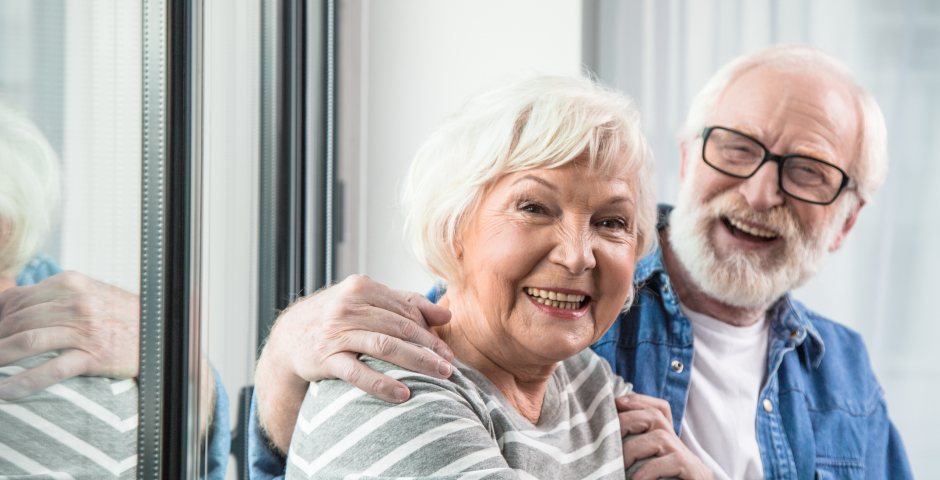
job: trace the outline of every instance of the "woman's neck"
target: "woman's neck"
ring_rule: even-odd
[[[452,349],[456,357],[482,374],[492,383],[517,411],[532,423],[536,425],[539,419],[547,383],[558,363],[542,364],[535,364],[520,351],[521,346],[506,335],[495,335],[475,302],[466,301],[449,291],[438,304],[451,310],[453,319],[447,324],[435,329],[444,342]]]
[[[16,282],[15,279],[8,278],[4,278],[0,277],[0,293],[16,286]]]

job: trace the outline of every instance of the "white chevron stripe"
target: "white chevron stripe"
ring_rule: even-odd
[[[570,463],[593,453],[597,450],[608,436],[615,432],[619,435],[620,428],[619,419],[614,419],[605,426],[598,435],[595,441],[571,452],[566,453],[556,447],[531,438],[518,432],[511,431],[505,433],[500,440],[506,443],[514,442],[524,444],[541,451],[545,453],[563,465]]]
[[[462,400],[449,393],[429,393],[415,397],[404,404],[391,406],[357,428],[313,461],[308,462],[301,457],[291,448],[289,455],[290,460],[310,478],[323,467],[338,457],[356,443],[381,426],[403,414],[416,408],[432,402],[443,400],[460,402]]]
[[[580,373],[580,374],[567,385],[566,389],[572,394],[577,391],[580,387],[594,372],[598,366],[600,358],[598,355],[592,355],[589,363]]]
[[[358,388],[353,388],[339,397],[332,403],[324,408],[308,421],[302,414],[298,414],[297,424],[303,433],[308,434],[341,409],[357,398],[367,394]],[[409,377],[422,378],[432,378],[414,372],[399,370],[392,370],[384,374],[395,379],[400,379]]]
[[[111,385],[112,392],[114,395],[118,395],[127,391],[131,389],[137,385],[137,381],[133,378],[123,380],[114,382]]]
[[[619,470],[623,471],[623,458],[621,456],[616,459],[609,462],[586,476],[581,480],[594,480]]]
[[[574,416],[569,420],[565,420],[549,431],[527,430],[520,430],[520,432],[533,438],[537,438],[572,429],[591,420],[602,402],[610,397],[612,392],[610,388],[602,388],[597,394],[590,405],[585,411]],[[497,444],[503,445],[502,438]]]
[[[111,458],[96,448],[90,445],[54,424],[26,409],[17,405],[12,405],[0,399],[0,410],[7,413],[22,422],[42,432],[89,459],[116,476],[137,465],[137,455],[135,454],[119,462]]]
[[[499,448],[494,447],[486,449],[479,450],[463,457],[440,469],[430,476],[434,477],[458,473],[476,464],[488,459],[498,457],[502,457],[502,453]]]
[[[360,473],[347,476],[345,480],[356,480],[363,476],[377,476],[421,448],[432,442],[458,431],[475,427],[482,427],[482,425],[465,418],[461,418],[456,420],[429,430],[403,444],[373,464],[367,469]]]
[[[117,415],[79,393],[67,387],[60,384],[56,384],[47,388],[47,391],[63,398],[107,424],[122,433],[129,431],[138,426],[138,415],[136,414],[122,421]],[[0,367],[0,373],[6,373],[13,372],[12,374],[18,373],[25,370],[19,366]],[[112,391],[113,391],[116,384],[112,384]],[[136,383],[132,378],[132,386]]]
[[[35,475],[46,474],[58,480],[76,480],[70,474],[63,472],[53,472],[31,459],[16,451],[12,448],[0,442],[0,457],[12,463],[26,472],[31,475]],[[0,475],[0,480],[6,480],[8,477]]]

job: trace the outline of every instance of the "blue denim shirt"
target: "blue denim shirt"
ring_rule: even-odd
[[[862,339],[858,334],[811,311],[787,294],[768,311],[770,327],[766,381],[757,406],[757,433],[765,479],[910,479],[912,475],[901,438],[888,417],[883,392],[873,373]],[[678,300],[663,263],[659,247],[638,263],[634,276],[637,293],[633,304],[591,348],[609,362],[615,372],[634,385],[634,391],[668,400],[672,410],[675,430],[678,435],[687,400],[693,356],[693,325],[680,311]],[[269,450],[257,425],[254,397],[249,445],[250,478],[266,480],[284,478],[285,462]],[[660,206],[660,230],[667,226],[669,207]],[[443,290],[435,288],[427,297],[437,301]],[[773,408],[767,413],[762,405],[766,398]]]
[[[209,443],[206,455],[207,469],[206,480],[224,480],[230,452],[231,438],[229,412],[229,399],[217,371],[213,366],[213,371],[216,388],[216,404],[212,423],[209,429]],[[47,278],[62,272],[61,268],[49,257],[43,254],[37,254],[16,277],[17,286],[33,285]]]
[[[860,335],[811,311],[787,294],[768,310],[769,342],[766,380],[755,407],[758,439],[765,479],[824,479],[837,478],[906,479],[912,476],[901,438],[888,417],[883,392],[871,368],[867,353]],[[657,250],[639,262],[634,275],[637,294],[633,305],[592,348],[610,363],[614,371],[633,383],[636,392],[665,399],[671,405],[675,431],[679,433],[688,395],[693,354],[693,325],[680,311],[678,300],[663,263],[661,249]],[[669,209],[661,209],[661,228],[665,227]],[[768,399],[772,408],[769,413],[763,406]]]

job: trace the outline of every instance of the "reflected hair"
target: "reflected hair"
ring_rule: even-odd
[[[857,205],[858,201],[867,201],[883,185],[888,169],[887,132],[883,114],[871,94],[857,83],[851,70],[842,62],[835,57],[818,48],[806,45],[776,45],[739,56],[716,72],[692,101],[687,118],[678,135],[680,142],[691,141],[701,134],[710,115],[729,85],[740,76],[757,67],[766,67],[781,70],[799,70],[818,69],[833,75],[845,82],[852,91],[861,121],[858,144],[856,146],[857,158],[847,173],[857,181],[856,197],[852,203]]]
[[[406,243],[412,246],[418,263],[445,284],[460,277],[462,272],[457,256],[463,222],[474,217],[484,195],[501,177],[517,171],[558,168],[581,158],[586,159],[589,168],[603,175],[626,179],[632,183],[636,200],[637,260],[646,254],[655,240],[656,209],[652,178],[652,157],[646,140],[641,131],[639,115],[631,100],[622,93],[606,88],[589,78],[554,76],[527,76],[503,83],[471,99],[432,134],[416,154],[406,179],[402,196],[405,219]]]
[[[49,231],[59,198],[59,171],[57,155],[38,127],[22,114],[0,103],[0,278],[14,278],[37,252]]]

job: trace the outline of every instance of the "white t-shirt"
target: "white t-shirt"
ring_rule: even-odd
[[[689,392],[685,411],[681,424],[680,438],[713,472],[716,480],[763,479],[762,463],[756,436],[756,417],[760,391],[766,370],[769,326],[766,317],[749,327],[737,327],[700,313],[692,311],[680,303],[683,314],[693,323],[694,341],[694,353]]]

